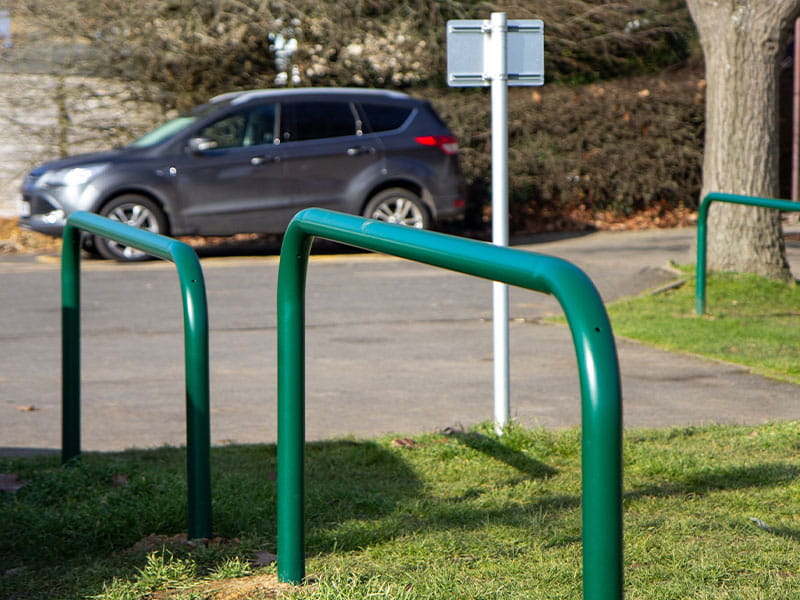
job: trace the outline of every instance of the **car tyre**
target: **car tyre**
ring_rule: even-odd
[[[127,194],[113,199],[102,207],[99,214],[104,217],[155,233],[167,233],[167,221],[163,211],[156,203],[149,199],[139,195]],[[96,250],[102,257],[120,262],[133,262],[149,260],[152,256],[139,250],[99,236],[94,236],[94,243]]]
[[[97,248],[95,236],[92,235],[86,232],[83,232],[81,242],[81,246],[83,250],[89,257],[93,259],[97,259],[102,258]]]
[[[391,188],[382,191],[373,196],[367,204],[363,212],[363,216],[385,222],[400,224],[420,229],[427,229],[430,225],[430,215],[427,208],[422,202],[419,196],[404,188]]]

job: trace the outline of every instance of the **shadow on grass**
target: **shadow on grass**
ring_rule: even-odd
[[[443,448],[441,460],[459,461],[467,448],[522,472],[524,477],[484,482],[479,476],[448,493],[447,487],[433,494],[423,478],[425,460],[439,460],[438,455],[425,456],[418,464],[402,452],[371,441],[342,440],[310,443],[306,445],[306,548],[308,554],[353,551],[409,535],[443,531],[478,532],[490,525],[517,527],[533,532],[550,547],[580,542],[580,495],[561,492],[554,484],[517,494],[511,489],[521,481],[542,480],[558,475],[559,471],[492,437],[474,433],[450,435],[448,449]],[[87,455],[76,468],[62,469],[53,457],[3,459],[3,472],[18,472],[27,485],[14,494],[0,495],[0,569],[15,574],[12,593],[24,598],[57,585],[63,599],[99,594],[109,577],[127,574],[143,566],[146,554],[131,552],[132,545],[151,534],[175,535],[186,531],[184,449],[167,448],[150,451]],[[275,551],[275,446],[229,446],[212,450],[213,533],[231,541],[231,546],[183,550],[201,564],[214,565],[225,553],[247,557],[253,549]],[[651,496],[677,496],[721,490],[768,488],[792,483],[800,474],[800,466],[776,461],[741,467],[700,469],[662,483],[628,491],[627,500]],[[769,533],[800,542],[800,531],[775,526]],[[124,484],[118,486],[119,475],[124,475]]]
[[[306,498],[307,548],[312,552],[334,548],[350,550],[391,539],[397,531],[392,516],[400,504],[423,494],[423,484],[407,463],[396,453],[371,441],[352,441],[314,442],[306,445],[306,469],[305,478]]]
[[[548,465],[530,457],[501,443],[497,440],[474,432],[457,432],[450,435],[461,444],[480,452],[491,458],[504,463],[518,470],[532,478],[546,478],[557,474],[558,470]]]
[[[386,497],[399,509],[393,513],[387,505],[384,510],[362,515],[355,520],[330,521],[318,530],[310,523],[309,540],[314,540],[318,551],[326,552],[333,548],[340,550],[352,550],[384,542],[413,532],[422,534],[450,529],[464,531],[477,530],[489,524],[540,529],[549,546],[579,543],[581,534],[563,520],[564,514],[580,507],[580,496],[560,493],[555,490],[527,502],[509,503],[502,506],[486,507],[480,497],[493,491],[478,484],[451,496],[436,497],[426,494],[416,479],[403,480],[405,469],[401,466],[399,471],[384,474],[395,480],[398,488],[408,486],[415,491],[409,495],[417,504],[410,512],[397,488]],[[789,484],[800,475],[800,467],[784,462],[768,462],[756,465],[702,470],[687,473],[680,478],[630,491],[623,495],[627,499],[650,497],[684,496],[688,494],[702,495],[714,491],[768,488]],[[558,474],[558,470],[508,447],[498,440],[476,433],[460,433],[449,436],[460,444],[506,464],[525,474],[525,479],[544,479]],[[315,498],[309,498],[312,512],[317,512],[326,501],[322,484]],[[771,533],[795,540],[800,539],[800,533],[786,528],[772,528]],[[369,506],[381,498],[366,498],[376,490],[374,483],[371,489],[363,488],[365,497],[359,500],[360,505]],[[361,473],[354,478],[350,472],[350,482],[363,481],[369,478],[369,473]],[[552,522],[562,522],[563,530],[552,527]],[[341,497],[334,492],[333,497],[338,506]],[[350,510],[352,516],[360,511]],[[513,481],[503,485],[516,485]]]
[[[771,527],[766,530],[770,534],[797,542],[800,542],[800,530],[784,527]]]
[[[425,487],[399,458],[383,456],[381,449],[359,443],[353,449],[353,460],[334,476],[321,463],[310,460],[310,468],[323,468],[322,479],[313,484],[307,495],[309,548],[319,552],[355,550],[410,534],[452,530],[468,531],[481,529],[488,524],[539,529],[548,547],[580,542],[580,534],[563,519],[566,514],[580,508],[581,495],[560,493],[555,489],[530,501],[487,506],[481,497],[496,491],[493,486],[469,485],[458,493],[436,497],[425,492]],[[743,467],[730,467],[689,472],[679,479],[630,491],[624,494],[625,499],[659,496],[680,496],[718,491],[773,487],[789,483],[800,475],[800,467],[781,461]],[[546,479],[558,474],[559,470],[505,445],[499,440],[476,433],[457,433],[447,436],[457,443],[517,469],[525,475],[524,479]],[[771,533],[794,539],[800,538],[798,532],[775,528]],[[515,486],[517,480],[503,482],[504,486]],[[551,525],[555,522],[561,522],[563,531]],[[355,504],[346,508],[348,501]]]
[[[214,447],[211,456],[213,515],[212,526],[216,539],[209,543],[188,543],[185,538],[187,520],[185,466],[185,448],[174,448],[116,453],[87,453],[68,470],[59,465],[56,457],[0,458],[0,473],[17,473],[25,485],[13,494],[0,493],[0,571],[21,574],[9,583],[13,597],[77,598],[97,595],[112,576],[125,576],[144,566],[148,553],[165,548],[178,557],[190,556],[203,568],[212,567],[227,555],[248,557],[253,549],[276,551],[276,449],[274,445]],[[325,533],[341,524],[353,524],[352,531],[338,547],[352,548],[391,537],[391,530],[382,531],[380,524],[390,522],[399,504],[422,495],[422,482],[399,454],[372,441],[340,441],[310,442],[306,447],[306,498],[307,548],[328,551],[337,547],[337,537]],[[58,588],[58,593],[49,596],[45,591]]]
[[[307,552],[353,551],[380,544],[407,535],[446,531],[468,531],[482,529],[489,523],[529,528],[550,513],[574,510],[580,505],[580,498],[567,494],[551,494],[530,503],[504,503],[500,506],[487,506],[482,497],[494,494],[497,488],[482,481],[474,481],[454,485],[452,495],[445,490],[438,496],[427,491],[425,484],[418,479],[400,454],[386,451],[364,442],[352,442],[350,460],[334,470],[329,467],[325,446],[311,446],[307,456]],[[557,474],[558,470],[507,446],[495,439],[476,433],[455,433],[447,436],[452,446],[461,445],[522,472],[524,480],[545,479]],[[557,543],[571,543],[580,540],[571,530],[566,537],[559,535]],[[515,478],[498,485],[512,487],[521,479]]]
[[[652,486],[643,487],[626,493],[625,498],[660,497],[683,495],[689,493],[701,494],[714,491],[737,490],[751,488],[768,488],[789,483],[800,475],[800,467],[792,464],[777,462],[772,462],[742,467],[730,467],[719,469],[695,471],[687,473],[679,479]]]

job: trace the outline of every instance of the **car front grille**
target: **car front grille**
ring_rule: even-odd
[[[30,214],[45,214],[58,209],[59,208],[45,198],[34,194],[23,194],[22,199],[30,205]]]

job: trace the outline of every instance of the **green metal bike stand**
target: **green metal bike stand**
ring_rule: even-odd
[[[138,249],[174,263],[177,267],[183,303],[185,359],[187,438],[188,523],[189,538],[211,538],[210,445],[208,315],[205,284],[198,257],[192,248],[178,240],[143,230],[87,212],[75,212],[68,218],[63,236],[61,275],[62,303],[62,462],[66,463],[80,456],[80,265],[81,231],[92,233]]]
[[[602,300],[590,279],[573,264],[557,258],[438,233],[389,224],[312,207],[295,216],[285,234],[280,259],[277,300],[278,324],[278,476],[277,487],[278,573],[280,581],[298,583],[305,577],[304,544],[305,345],[305,285],[310,248],[314,237],[318,237],[556,296],[566,314],[577,356],[582,404],[582,465],[583,583],[584,597],[589,600],[621,600],[623,594],[622,503],[622,402],[618,360],[612,331]]]
[[[712,192],[705,196],[700,205],[698,215],[697,238],[696,277],[696,313],[700,315],[704,314],[706,306],[707,223],[710,205],[714,202],[719,202],[767,208],[788,212],[800,212],[800,203],[792,201]]]

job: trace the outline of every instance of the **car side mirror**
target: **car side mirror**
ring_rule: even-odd
[[[199,154],[209,150],[215,149],[218,145],[217,141],[208,138],[200,137],[192,138],[188,141],[188,149],[193,154]]]

